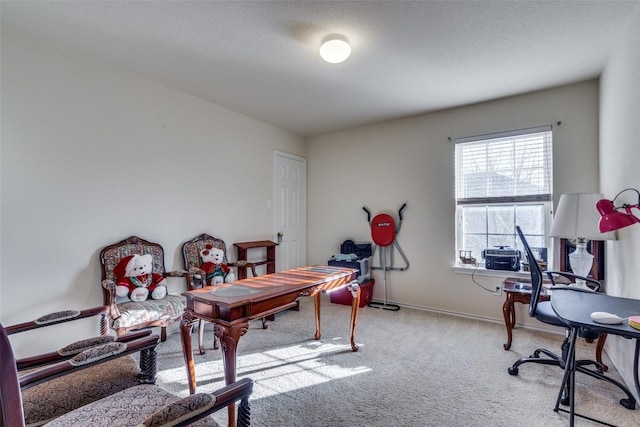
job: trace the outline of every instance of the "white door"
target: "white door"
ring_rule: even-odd
[[[279,243],[276,249],[276,272],[306,265],[306,159],[279,151],[274,151],[274,241]]]

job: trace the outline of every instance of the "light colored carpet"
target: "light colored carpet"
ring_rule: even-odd
[[[568,426],[568,414],[553,411],[563,372],[558,367],[530,364],[521,365],[518,377],[509,375],[506,368],[519,358],[528,355],[538,346],[558,351],[563,336],[516,328],[511,352],[502,349],[507,334],[503,325],[407,308],[394,312],[367,307],[361,308],[356,335],[360,351],[353,353],[348,342],[350,307],[330,303],[328,297],[322,296],[322,339],[317,341],[313,339],[315,329],[312,298],[301,299],[301,310],[280,313],[265,331],[259,322],[252,322],[249,331],[240,341],[238,352],[238,378],[249,377],[255,381],[251,402],[252,425],[272,427],[289,426],[542,426]],[[578,374],[576,399],[577,411],[623,427],[640,426],[640,411],[624,409],[617,401],[626,396],[611,384]],[[189,394],[178,329],[174,326],[166,342],[159,345],[158,385],[184,396]],[[204,356],[195,354],[198,391],[212,391],[224,385],[221,351],[212,349],[212,327],[208,324],[205,335],[208,350]],[[595,344],[582,343],[578,351],[578,358],[593,358]],[[576,426],[599,425],[577,417]],[[219,422],[226,423],[226,410],[214,416]],[[621,380],[614,370],[608,374]]]

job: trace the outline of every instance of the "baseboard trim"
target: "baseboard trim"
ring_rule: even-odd
[[[475,315],[430,307],[419,306],[408,304],[401,304],[393,302],[393,304],[408,308],[453,316],[488,322],[497,324],[504,325],[504,320],[500,320],[488,317]],[[564,330],[557,328],[553,328],[537,327],[532,325],[516,322],[516,326],[520,328],[543,332],[547,332],[553,334],[564,335]],[[374,299],[373,301],[382,303],[383,301]]]

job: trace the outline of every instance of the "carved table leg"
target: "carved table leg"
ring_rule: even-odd
[[[213,338],[213,348],[214,350],[218,350],[220,348],[219,341],[218,337],[215,336],[215,332],[214,331]]]
[[[514,329],[516,325],[516,321],[515,304],[515,298],[512,298],[510,310],[511,318],[510,320],[511,328]]]
[[[596,360],[601,366],[604,372],[608,372],[608,366],[603,363],[602,358],[602,353],[606,340],[607,336],[608,335],[603,333],[599,337],[597,342],[596,351]]]
[[[205,354],[204,339],[204,334],[205,324],[204,320],[200,319],[198,323],[198,342],[199,352],[200,356]],[[215,342],[215,337],[214,340]]]
[[[358,347],[355,341],[355,332],[357,324],[357,319],[359,311],[359,307],[361,295],[361,291],[360,287],[358,283],[354,283],[349,285],[348,285],[347,289],[350,291],[353,297],[352,306],[351,318],[350,333],[350,337],[351,347],[354,352],[358,351]]]
[[[512,342],[512,330],[515,325],[515,315],[514,298],[512,293],[507,292],[505,301],[503,305],[503,313],[505,324],[507,331],[507,342],[503,346],[504,350],[509,350],[511,346]]]
[[[219,338],[221,345],[225,375],[225,382],[228,385],[236,381],[237,353],[237,345],[239,340],[247,331],[249,326],[248,321],[230,326],[214,324],[215,335]],[[235,403],[228,405],[228,427],[236,427]]]
[[[182,317],[180,328],[181,333],[183,353],[185,361],[185,365],[187,370],[187,375],[190,393],[191,394],[195,394],[196,387],[195,366],[193,358],[191,335],[194,323],[197,321],[193,318],[192,313],[189,309],[186,309]]]
[[[320,292],[318,292],[313,295],[314,299],[315,312],[316,326],[316,331],[314,337],[317,340],[319,340],[321,336],[320,325]]]

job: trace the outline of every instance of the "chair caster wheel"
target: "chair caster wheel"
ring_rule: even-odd
[[[626,408],[631,410],[635,409],[635,400],[627,399],[621,399],[620,402],[620,404]]]
[[[517,367],[509,367],[508,369],[508,373],[511,375],[515,376],[518,375],[519,371]]]

